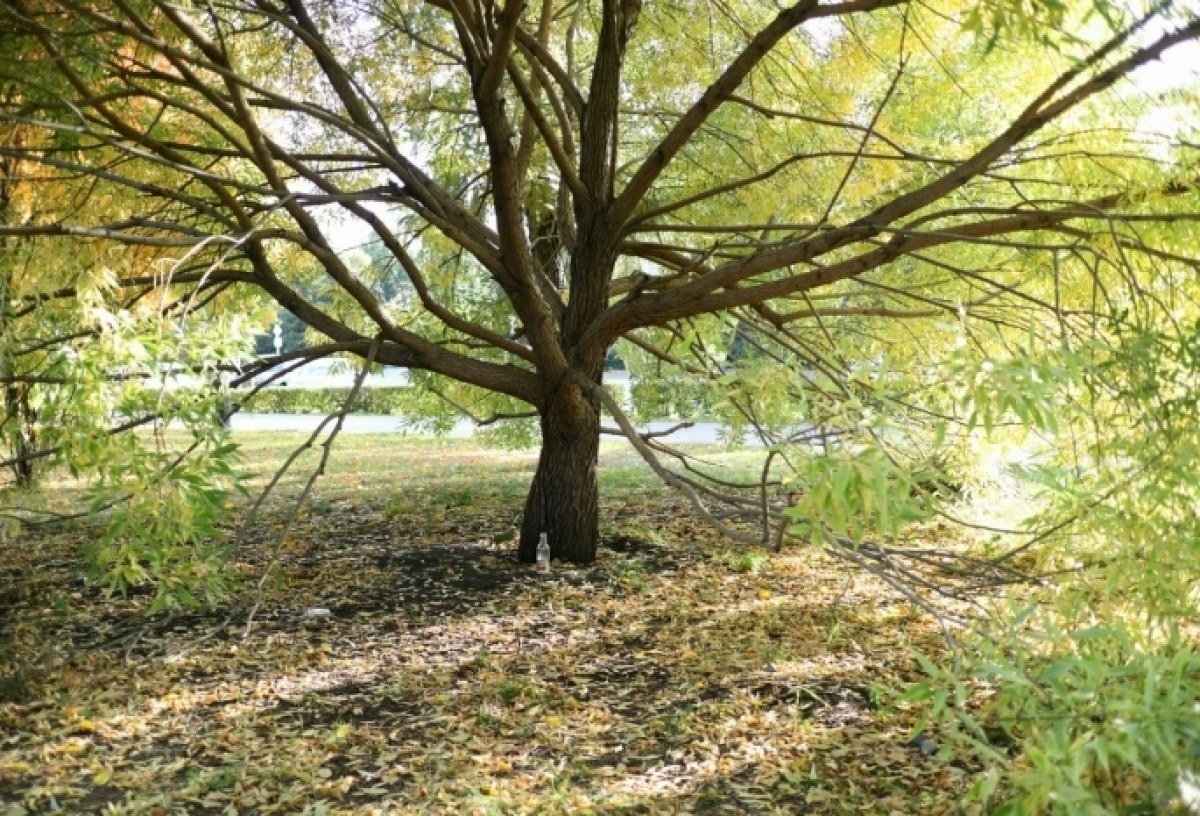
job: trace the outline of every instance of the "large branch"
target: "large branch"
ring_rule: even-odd
[[[603,14],[589,88],[589,93],[581,121],[579,177],[590,196],[575,203],[580,226],[593,223],[598,211],[604,209],[612,199],[621,77],[627,44],[641,10],[641,0],[603,0]]]
[[[865,224],[890,224],[943,198],[980,175],[1015,146],[1073,108],[1109,87],[1138,68],[1158,59],[1167,50],[1179,44],[1200,38],[1200,18],[1142,48],[1056,99],[1054,95],[1080,77],[1084,68],[1097,66],[1119,46],[1154,17],[1150,15],[1141,22],[1119,35],[1099,49],[1080,65],[1066,72],[1047,87],[1013,122],[1002,134],[952,171],[918,189],[899,197],[859,221]]]
[[[536,406],[541,403],[541,393],[536,378],[530,372],[512,365],[494,363],[451,352],[410,332],[393,327],[391,331],[384,330],[390,341],[380,348],[378,360],[386,364],[426,370],[473,385],[506,394]],[[277,302],[307,324],[339,343],[361,343],[369,339],[321,311],[277,278],[259,275],[254,281]]]
[[[749,286],[731,286],[699,296],[692,294],[699,283],[729,267],[750,266],[756,259],[726,265],[693,282],[682,281],[673,288],[622,301],[611,308],[592,330],[588,342],[601,342],[640,327],[659,325],[678,319],[759,303],[808,291],[854,277],[925,249],[959,243],[991,243],[1002,236],[1046,230],[1059,230],[1065,222],[1082,218],[1095,219],[1109,217],[1101,210],[1077,205],[1053,211],[1034,212],[958,225],[934,232],[899,229],[873,231],[893,233],[893,237],[878,247],[833,264],[822,265],[810,260],[811,270]],[[1160,220],[1171,221],[1173,216],[1165,215]],[[872,237],[864,234],[863,241]]]
[[[522,29],[517,29],[517,43],[522,52],[529,56],[540,66],[554,78],[563,96],[578,119],[582,119],[585,104],[582,95],[569,74],[535,37]]]
[[[192,69],[216,76],[228,86],[236,86],[252,94],[247,100],[250,105],[295,113],[312,118],[361,144],[405,185],[405,189],[430,216],[451,225],[462,234],[469,236],[472,246],[467,250],[477,252],[479,247],[498,244],[497,235],[444,190],[391,143],[386,134],[373,127],[364,127],[309,100],[292,99],[281,95],[233,69],[220,56],[221,50],[193,25],[188,39],[194,38],[202,50],[200,54],[190,52],[155,35],[152,27],[140,20],[132,10],[127,11],[138,25],[103,14],[91,6],[70,4],[69,8],[74,12],[94,20],[168,60],[185,78],[187,87],[202,94],[235,123],[244,117],[233,109],[230,100],[215,93]],[[314,55],[322,69],[331,71],[330,85],[339,86],[349,95],[343,98],[343,105],[354,108],[354,97],[349,88],[349,72],[339,66],[326,47],[325,53]],[[320,50],[322,41],[309,39],[301,41]],[[370,121],[360,110],[355,119]],[[230,185],[230,180],[212,179],[226,185]],[[270,19],[280,23],[280,15],[273,15]]]
[[[951,171],[844,226],[831,228],[805,240],[786,242],[707,270],[669,291],[625,300],[610,309],[589,331],[589,342],[606,342],[638,326],[661,325],[664,321],[757,302],[814,288],[873,269],[911,251],[956,241],[979,240],[1011,233],[1048,228],[1072,219],[1095,217],[1128,202],[1128,196],[1120,193],[1054,210],[1028,213],[920,235],[896,236],[882,248],[810,272],[739,289],[741,283],[753,277],[799,264],[812,264],[828,253],[889,231],[893,222],[945,198],[978,176],[1021,141],[1139,67],[1155,59],[1173,45],[1200,38],[1200,19],[1143,47],[1056,99],[1055,94],[1080,76],[1081,68],[1077,66],[1055,80],[995,139]],[[1101,48],[1084,63],[1094,67],[1130,36],[1128,31]]]
[[[569,125],[562,116],[559,117],[562,139],[556,135],[538,105],[536,93],[525,80],[515,65],[510,67],[510,77],[522,100],[528,117],[541,136],[543,143],[554,160],[563,181],[577,199],[587,197],[587,192],[574,169],[572,157],[568,147],[571,136]]]
[[[416,366],[521,397],[529,396],[527,376],[517,368],[498,366],[448,352],[429,341],[396,325],[377,299],[332,250],[315,218],[294,197],[284,200],[283,205],[304,233],[305,240],[295,239],[358,304],[388,339],[412,352]],[[206,58],[226,71],[226,88],[237,116],[237,123],[246,134],[252,146],[258,168],[277,190],[286,186],[275,165],[280,150],[261,131],[252,113],[241,85],[231,78],[236,74],[223,47],[211,40],[184,14],[176,8],[163,6],[162,11],[200,50]],[[370,126],[365,109],[356,105],[348,73],[338,65],[319,37],[303,6],[297,0],[293,0],[292,10],[307,34],[307,43],[316,50],[318,60],[354,117],[359,127]],[[258,265],[262,276],[266,276],[260,256]],[[336,340],[350,339],[325,331]]]
[[[486,65],[478,81],[477,95],[488,99],[498,93],[506,72],[515,38],[520,25],[520,19],[525,7],[525,0],[507,0],[499,15],[497,27],[491,32],[492,36],[491,49]]]
[[[501,82],[507,71],[524,4],[523,0],[511,0],[501,13],[498,28],[488,29],[487,21],[459,2],[449,2],[442,6],[451,10],[461,46],[468,53],[477,49],[478,55],[468,60],[473,101],[487,144],[494,213],[502,273],[493,275],[504,289],[522,322],[540,368],[565,371],[566,361],[558,342],[556,296],[540,279],[525,228],[523,193],[524,186],[516,143],[517,135],[507,113]],[[490,38],[492,48],[486,54],[481,45]]]
[[[902,4],[908,0],[876,0],[819,7],[816,0],[802,0],[793,6],[783,11],[769,24],[755,35],[748,45],[678,121],[642,163],[615,203],[612,215],[615,223],[624,223],[672,160],[691,139],[717,108],[730,99],[742,82],[785,36],[811,18],[860,11],[868,11]]]
[[[303,0],[286,0],[288,8],[297,24],[291,25],[283,16],[271,14],[271,6],[259,0],[255,6],[268,16],[285,24],[307,46],[354,123],[364,130],[378,134],[381,141],[390,142],[390,135],[386,131],[386,122],[380,114],[373,119],[369,111],[370,104],[359,90],[353,77],[337,58],[309,14]]]

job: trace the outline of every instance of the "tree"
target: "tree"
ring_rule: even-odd
[[[32,482],[34,475],[34,464],[24,457],[37,445],[32,428],[33,412],[29,402],[28,384],[11,381],[15,366],[12,352],[14,344],[6,337],[0,347],[0,379],[9,380],[4,386],[3,431],[10,440],[14,459],[13,472],[17,484],[25,486]],[[0,223],[6,223],[13,210],[19,173],[14,158],[0,159]],[[0,283],[0,326],[8,327],[13,319],[8,311],[13,281],[12,263],[5,263]],[[18,128],[9,128],[4,141],[11,143],[18,138]],[[4,240],[0,238],[0,253],[5,251]]]
[[[450,380],[499,416],[537,415],[543,445],[521,528],[520,557],[531,562],[540,532],[548,532],[555,558],[591,562],[598,540],[597,458],[603,405],[620,414],[599,386],[604,360],[618,341],[624,358],[666,366],[677,379],[741,388],[728,403],[750,423],[766,428],[751,399],[806,405],[807,415],[783,412],[773,428],[854,427],[855,390],[880,357],[870,338],[910,321],[960,315],[1010,329],[1024,324],[1015,307],[1032,302],[1061,317],[1064,299],[1076,299],[1112,258],[1188,265],[1176,227],[1196,220],[1194,144],[1138,132],[1147,103],[1122,91],[1121,81],[1200,32],[1194,9],[997,1],[968,11],[902,0],[802,1],[776,11],[758,3],[525,2],[260,0],[189,7],[151,0],[94,2],[4,0],[0,12],[4,79],[40,90],[3,103],[0,119],[41,134],[0,154],[38,164],[48,176],[130,192],[123,214],[85,212],[0,226],[0,236],[149,248],[180,253],[167,281],[176,288],[228,286],[258,290],[323,337],[301,355],[351,354]],[[347,225],[379,248],[360,264],[339,251]],[[400,270],[416,298],[385,303],[377,284]],[[788,378],[749,376],[763,360],[791,365]],[[845,396],[819,411],[803,400],[816,393]],[[740,344],[736,371],[723,360],[735,336]],[[617,416],[644,454],[653,449]],[[35,78],[54,77],[51,99]],[[697,495],[686,478],[663,475]]]

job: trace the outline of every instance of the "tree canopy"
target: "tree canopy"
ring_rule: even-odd
[[[537,417],[544,451],[523,518],[522,556],[548,531],[556,557],[588,561],[596,542],[595,454],[600,428],[599,374],[609,349],[680,376],[737,380],[749,401],[734,404],[744,417],[763,399],[808,407],[767,422],[776,430],[833,423],[852,381],[886,350],[915,365],[918,349],[903,349],[906,321],[1029,329],[1040,320],[1089,310],[1104,276],[1137,267],[1145,275],[1185,265],[1195,211],[1193,144],[1138,127],[1154,101],[1130,91],[1127,79],[1177,45],[1200,37],[1200,21],[1185,9],[996,2],[967,10],[896,0],[801,2],[776,11],[759,4],[469,3],[448,2],[256,2],[188,7],[165,3],[6,3],[3,8],[4,101],[5,161],[35,170],[37,200],[57,202],[7,217],[0,234],[35,251],[91,253],[26,275],[18,296],[47,303],[66,290],[166,288],[189,310],[223,292],[252,291],[297,316],[318,339],[304,355],[365,354],[378,337],[376,360],[448,380],[439,393],[482,414]],[[791,375],[749,382],[727,356],[734,334],[760,358],[784,359]],[[399,273],[411,297],[385,299],[380,282]],[[77,206],[61,207],[51,185],[75,189]],[[939,328],[926,335],[933,344],[956,333]],[[346,254],[354,241],[373,249]]]

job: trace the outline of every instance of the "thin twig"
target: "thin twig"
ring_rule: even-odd
[[[322,452],[318,465],[310,475],[287,520],[280,531],[279,537],[266,566],[256,585],[255,597],[249,612],[242,638],[246,639],[251,633],[254,618],[263,600],[263,589],[293,526],[307,500],[316,481],[323,474],[331,452],[333,443],[341,430],[348,412],[361,389],[372,365],[382,340],[382,335],[377,335],[371,345],[363,365],[340,411],[325,418],[305,443],[294,452],[276,474],[252,510],[249,518],[255,517],[266,496],[278,483],[283,474],[303,451],[310,449],[328,422],[335,419],[334,426],[321,446]]]

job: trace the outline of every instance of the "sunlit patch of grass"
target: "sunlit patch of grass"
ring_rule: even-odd
[[[235,765],[208,772],[192,772],[189,776],[189,781],[207,791],[222,791],[233,787],[239,779],[238,766]]]
[[[772,559],[767,553],[760,551],[743,551],[739,552],[730,550],[720,554],[718,560],[735,573],[744,573],[755,574],[770,571],[773,565]]]
[[[648,574],[643,564],[636,560],[631,560],[621,564],[616,573],[617,579],[634,592],[643,592],[648,586]]]
[[[602,465],[599,474],[599,484],[602,492],[623,493],[639,493],[643,491],[649,491],[649,496],[660,495],[663,491],[663,485],[647,466],[639,467],[635,465],[611,465],[606,467]]]
[[[503,702],[511,704],[521,697],[525,690],[524,684],[506,680],[496,685],[493,692]]]

